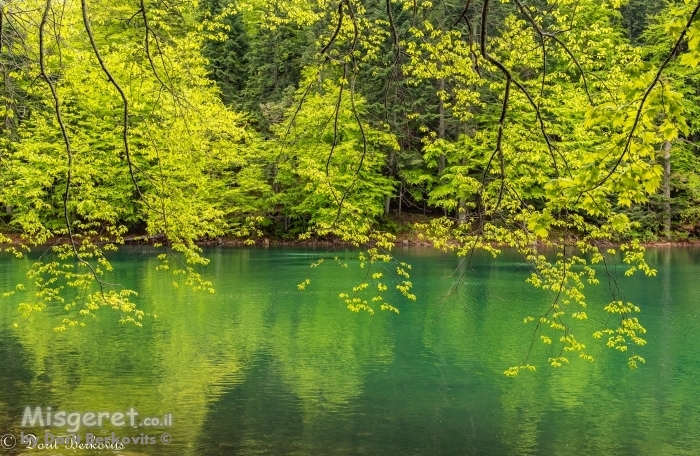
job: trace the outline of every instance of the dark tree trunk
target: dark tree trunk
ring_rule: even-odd
[[[663,167],[664,167],[662,188],[663,192],[663,203],[664,225],[664,234],[666,239],[670,239],[671,235],[671,185],[670,181],[671,173],[671,142],[666,141],[663,146]]]
[[[439,100],[439,115],[438,138],[445,140],[445,115],[444,102],[441,97]],[[446,158],[444,154],[441,154],[439,158],[438,169],[438,174],[441,175],[445,169],[446,163]],[[444,91],[444,79],[439,79],[439,91]]]

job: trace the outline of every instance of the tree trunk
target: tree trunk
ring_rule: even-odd
[[[389,176],[393,181],[394,176],[395,178],[397,165],[396,164],[397,159],[396,156],[396,151],[392,149],[389,156],[388,167]],[[389,216],[390,210],[390,206],[391,196],[387,196],[385,200],[385,215]],[[397,126],[397,117],[396,110],[393,110],[393,126]],[[397,103],[398,98],[397,95],[397,89],[395,85],[394,92],[394,103]],[[402,150],[403,146],[401,140],[399,144],[399,149]]]
[[[444,102],[440,96],[439,101],[439,117],[438,138],[445,140],[445,115]],[[439,158],[438,169],[438,174],[441,175],[445,169],[446,163],[446,158],[444,154],[441,154]],[[444,91],[444,79],[439,79],[439,90],[440,92]]]
[[[478,226],[479,232],[482,232],[484,227],[484,217],[482,201],[480,194],[477,193],[476,203],[476,207],[478,219]]]
[[[467,220],[466,201],[465,197],[458,200],[457,211],[457,216],[458,224],[461,225],[465,224]],[[464,159],[461,161],[461,165],[465,165],[466,161]]]
[[[461,225],[465,224],[467,222],[466,201],[464,198],[460,198],[458,202],[457,213],[458,211],[458,224]]]
[[[667,141],[663,144],[663,165],[664,169],[663,176],[663,202],[664,224],[664,234],[666,239],[670,239],[671,235],[671,185],[670,181],[671,173],[671,142]]]

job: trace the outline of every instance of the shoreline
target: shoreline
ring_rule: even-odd
[[[351,243],[337,239],[326,239],[292,240],[269,237],[255,239],[253,244],[247,243],[244,239],[223,236],[218,238],[200,240],[194,243],[200,247],[326,247],[358,247]],[[700,239],[696,240],[678,241],[653,241],[640,243],[646,248],[671,247],[675,248],[688,247],[700,247]],[[396,235],[395,247],[433,247],[433,242],[419,240],[416,236]],[[119,245],[151,245],[166,238],[163,236],[132,235],[124,237],[124,243]],[[30,246],[30,248],[46,247],[67,242],[67,238],[54,238],[45,243]],[[3,234],[12,241],[8,244],[0,244],[5,247],[21,245],[21,237],[16,235]],[[601,245],[610,246],[619,246],[620,242],[605,242]],[[99,242],[103,244],[107,242]]]

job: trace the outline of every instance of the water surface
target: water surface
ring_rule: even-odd
[[[626,298],[640,305],[649,345],[637,351],[647,362],[634,372],[626,367],[627,356],[608,349],[590,335],[605,325],[606,288],[589,289],[589,322],[577,328],[577,335],[596,359],[591,363],[572,357],[570,366],[552,370],[545,361],[558,350],[537,343],[530,357],[538,371],[507,379],[502,371],[524,360],[534,327],[522,324],[524,316],[541,314],[549,305],[549,296],[524,282],[529,269],[517,256],[506,252],[500,259],[477,255],[457,294],[445,301],[445,295],[461,274],[456,258],[425,248],[399,249],[397,256],[411,264],[416,303],[404,300],[394,290],[386,298],[402,312],[351,313],[337,297],[363,279],[354,252],[280,248],[223,249],[206,251],[212,261],[205,273],[217,289],[215,295],[173,289],[170,276],[155,270],[158,261],[146,251],[126,249],[114,257],[115,281],[139,291],[138,305],[158,318],[144,320],[144,328],[119,325],[117,313],[105,309],[84,328],[59,333],[52,331],[65,313],[54,305],[12,330],[10,324],[20,320],[12,297],[0,301],[0,434],[43,433],[44,429],[20,427],[22,412],[28,404],[69,411],[126,411],[133,407],[141,417],[173,414],[173,426],[82,428],[77,432],[129,436],[171,434],[170,444],[128,445],[124,450],[99,454],[208,455],[492,455],[566,454],[675,455],[700,453],[700,287],[700,249],[662,248],[649,250],[648,259],[659,270],[657,277],[618,277]],[[27,262],[0,257],[0,284],[4,290],[24,281]],[[36,454],[19,446],[2,454]],[[308,277],[312,283],[302,292],[295,286]],[[313,270],[309,264],[323,256],[328,261]],[[336,255],[350,263],[345,269],[332,260]],[[40,454],[77,454],[61,448]]]

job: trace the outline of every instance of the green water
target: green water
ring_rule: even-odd
[[[576,332],[596,359],[593,363],[573,358],[570,366],[555,370],[545,365],[551,349],[537,343],[530,359],[539,369],[514,379],[503,376],[503,370],[522,361],[532,336],[532,327],[523,324],[523,317],[546,310],[549,297],[526,284],[527,266],[510,253],[496,260],[477,255],[457,296],[442,299],[456,278],[457,259],[423,248],[398,250],[397,256],[411,264],[416,302],[407,302],[390,293],[390,302],[401,310],[400,315],[379,311],[374,315],[349,313],[337,296],[363,277],[354,260],[346,270],[330,261],[312,270],[308,266],[319,257],[355,258],[355,253],[272,248],[210,250],[206,252],[212,261],[206,272],[218,291],[214,295],[173,290],[168,277],[155,269],[158,260],[140,249],[115,256],[116,282],[139,290],[138,304],[158,317],[140,328],[118,325],[116,312],[104,311],[85,328],[61,333],[52,332],[63,311],[49,308],[14,330],[8,326],[18,318],[12,297],[0,301],[0,434],[35,433],[43,439],[43,429],[20,427],[24,406],[51,406],[53,410],[125,412],[134,407],[141,417],[173,414],[173,426],[81,428],[78,433],[157,436],[156,444],[130,444],[120,451],[26,450],[21,444],[0,454],[307,455],[523,455],[532,454],[675,455],[700,453],[700,286],[700,249],[650,249],[648,259],[659,271],[657,277],[619,277],[626,298],[640,304],[649,344],[638,352],[647,362],[637,371],[628,370],[625,356],[604,347],[589,335],[604,325],[605,286],[589,293],[589,321]],[[0,258],[0,285],[4,290],[23,279],[26,262]],[[301,293],[295,286],[309,276],[313,282]],[[168,445],[159,440],[164,431],[173,437]],[[49,428],[58,436],[66,428]]]

